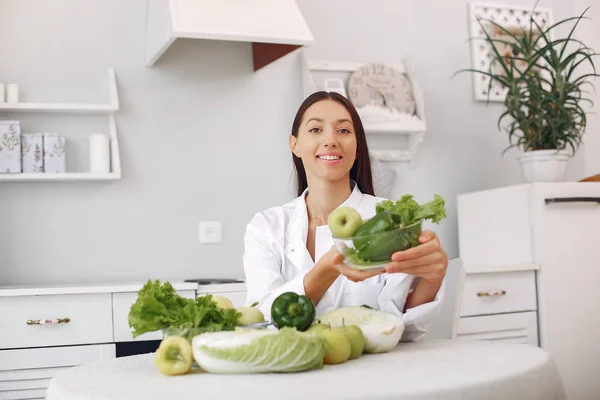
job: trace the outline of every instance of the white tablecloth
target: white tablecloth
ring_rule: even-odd
[[[320,370],[288,374],[222,375],[196,371],[188,375],[171,377],[162,375],[154,366],[153,354],[140,355],[94,363],[69,369],[57,375],[50,383],[46,400],[113,400],[238,399],[283,400],[306,399],[370,399],[529,399],[565,399],[565,393],[553,361],[544,350],[528,345],[456,340],[424,340],[414,343],[400,343],[396,349],[388,353],[368,355],[337,365],[327,365]]]

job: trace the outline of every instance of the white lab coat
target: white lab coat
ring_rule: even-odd
[[[306,247],[306,241],[308,230],[308,218],[305,200],[306,190],[302,195],[282,206],[271,208],[255,214],[247,226],[244,239],[245,245],[243,260],[247,290],[247,305],[255,301],[266,319],[270,319],[270,308],[276,297],[287,291],[305,294],[303,280],[306,273],[315,265]],[[333,283],[316,306],[316,317],[343,306],[367,304],[374,308],[403,316],[405,328],[401,341],[416,341],[425,335],[429,324],[439,311],[445,289],[445,280],[433,301],[408,310],[404,315],[402,313],[408,293],[416,285],[415,277],[401,273],[389,274],[385,273],[355,284],[342,275]],[[350,197],[340,206],[349,206],[357,209],[363,218],[371,218],[375,213],[375,204],[383,199],[362,193],[353,181],[353,187]],[[332,235],[327,225],[317,227],[315,242],[315,258],[317,262],[334,244]]]

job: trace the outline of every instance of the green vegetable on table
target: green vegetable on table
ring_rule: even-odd
[[[283,373],[298,372],[319,369],[323,368],[324,358],[327,353],[327,342],[325,338],[308,332],[302,332],[290,327],[284,327],[278,330],[257,329],[229,332],[206,333],[195,337],[192,342],[194,360],[205,372],[222,374]]]
[[[272,320],[277,328],[280,329],[283,327],[293,327],[300,331],[304,331],[308,329],[316,316],[316,312],[314,304],[309,297],[292,292],[285,292],[277,297],[272,304],[271,311]]]
[[[363,266],[374,265],[391,260],[391,256],[396,252],[418,246],[418,239],[421,233],[422,221],[429,220],[434,223],[438,223],[446,217],[445,202],[443,198],[436,194],[431,202],[421,205],[416,202],[413,195],[405,195],[397,201],[383,200],[376,205],[376,214],[358,227],[353,236],[352,241],[354,248],[347,248],[345,256],[350,263]]]
[[[177,294],[171,284],[167,282],[161,285],[159,280],[153,281],[149,280],[138,293],[137,301],[131,306],[128,317],[128,322],[134,338],[144,333],[162,330],[175,334],[180,334],[190,341],[193,336],[204,332],[212,332],[235,329],[238,324],[240,315],[235,309],[222,309],[213,301],[210,294],[193,299],[185,298]]]

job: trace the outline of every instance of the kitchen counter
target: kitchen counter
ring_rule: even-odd
[[[112,293],[135,292],[139,291],[146,282],[131,282],[129,283],[80,284],[59,285],[19,286],[0,286],[0,297],[28,296],[49,295],[78,294],[105,293]],[[174,281],[170,282],[175,290],[194,290],[198,289],[198,284],[191,282]]]
[[[106,293],[117,293],[138,292],[146,282],[124,282],[126,283],[79,284],[57,285],[10,286],[0,286],[0,297],[29,296],[52,295],[79,294]],[[232,292],[245,291],[246,287],[245,283],[226,283],[205,285],[193,282],[173,281],[169,281],[175,290],[179,291],[184,290],[196,290],[199,295],[211,292]]]

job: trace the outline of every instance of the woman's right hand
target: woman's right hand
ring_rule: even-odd
[[[372,277],[386,272],[385,270],[379,271],[362,271],[351,268],[344,263],[344,255],[338,252],[336,247],[334,245],[328,252],[323,255],[319,262],[323,261],[324,267],[328,267],[333,269],[351,281],[358,282],[368,279]]]

